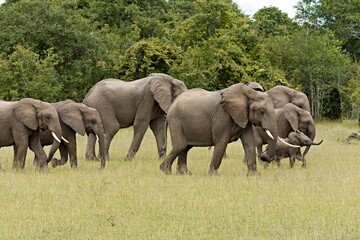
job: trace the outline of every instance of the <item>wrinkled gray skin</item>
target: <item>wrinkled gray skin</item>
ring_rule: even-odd
[[[285,138],[292,132],[297,132],[299,131],[303,133],[307,136],[313,141],[316,133],[314,120],[309,112],[296,106],[291,103],[287,103],[284,107],[279,109],[275,109],[275,112],[279,137]],[[258,154],[262,153],[262,145],[267,144],[265,132],[260,128],[256,128],[255,137]],[[260,156],[261,160],[270,162],[269,157],[264,154]],[[304,159],[303,163],[303,167],[306,167],[306,162]],[[305,151],[303,155],[305,157]]]
[[[67,100],[51,104],[55,107],[55,108],[59,116],[63,136],[69,143],[53,141],[51,137],[51,133],[48,131],[42,131],[40,135],[41,143],[43,146],[52,144],[47,161],[52,161],[52,166],[54,167],[65,164],[68,160],[69,156],[71,168],[77,168],[78,163],[77,160],[77,150],[76,133],[77,133],[83,136],[86,134],[95,134],[99,140],[99,155],[101,164],[101,168],[105,168],[104,141],[104,133],[102,123],[99,115],[96,109],[87,106],[81,103],[77,103],[71,100]],[[57,150],[59,149],[61,158],[60,160],[53,158],[54,154]]]
[[[18,170],[24,169],[27,151],[28,146],[33,151],[39,160],[37,166],[41,172],[47,171],[47,157],[40,143],[40,130],[49,130],[53,132],[59,140],[62,135],[59,119],[55,108],[49,103],[30,98],[24,98],[15,102],[0,101],[0,147],[7,146],[14,146],[14,150],[13,169]]]
[[[307,96],[303,93],[288,87],[284,86],[277,86],[272,88],[267,92],[270,96],[273,102],[275,108],[282,108],[288,103],[292,103],[300,108],[310,112],[310,104]]]
[[[311,114],[310,102],[306,94],[291,88],[284,86],[275,86],[267,92],[270,96],[274,104],[275,109],[279,108],[283,108],[287,103],[292,103],[300,108],[305,110],[309,112]],[[314,141],[316,133],[315,131],[311,131],[310,135],[309,135],[305,132],[304,132],[310,139]],[[307,146],[304,151],[304,156],[307,154],[311,146]]]
[[[278,166],[280,166],[280,160],[283,158],[287,158],[288,156],[290,163],[290,168],[293,168],[296,159],[302,161],[302,167],[307,164],[304,157],[301,153],[300,148],[295,148],[288,146],[283,143],[279,141],[278,140],[277,145],[275,160],[276,161]],[[299,146],[306,146],[319,145],[323,142],[322,140],[318,143],[313,142],[308,136],[301,132],[291,132],[288,136],[288,138],[284,140],[291,144]]]
[[[119,129],[133,126],[134,132],[132,141],[125,160],[130,160],[134,157],[140,146],[141,142],[149,125],[156,139],[159,156],[163,156],[166,150],[162,148],[165,144],[165,117],[170,105],[178,95],[187,90],[185,84],[181,81],[173,78],[167,74],[154,73],[145,78],[140,79],[130,82],[126,82],[115,79],[106,79],[99,82],[93,86],[84,98],[83,103],[98,110],[103,124],[105,139],[104,145],[105,147],[105,158],[109,159],[109,149],[112,139]],[[89,134],[86,155],[86,159],[95,159],[95,154],[94,146],[96,140],[93,134]]]
[[[248,169],[248,175],[257,173],[254,139],[252,124],[259,126],[270,131],[276,140],[277,137],[277,129],[275,115],[273,105],[270,97],[266,94],[252,89],[243,84],[234,84],[228,88],[218,91],[212,92],[201,89],[192,89],[181,94],[173,103],[170,107],[167,117],[172,143],[172,150],[165,158],[160,166],[161,171],[171,175],[171,165],[178,156],[177,169],[178,174],[184,174],[188,173],[187,164],[187,154],[190,149],[195,146],[214,146],[213,154],[210,166],[209,175],[216,174],[221,162],[228,143],[241,139],[245,153],[245,157]],[[268,155],[275,156],[276,141],[275,140],[269,143]]]

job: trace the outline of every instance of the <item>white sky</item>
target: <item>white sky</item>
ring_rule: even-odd
[[[287,13],[290,18],[294,18],[295,14],[295,11],[294,6],[299,1],[297,0],[233,0],[245,14],[249,15],[253,15],[256,12],[263,7],[267,7],[272,6],[279,8],[283,12]]]

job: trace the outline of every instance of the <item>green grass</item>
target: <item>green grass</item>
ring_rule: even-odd
[[[294,169],[290,169],[288,160],[284,159],[280,168],[272,164],[267,170],[258,164],[260,176],[248,177],[246,166],[242,163],[243,151],[240,141],[230,144],[228,148],[229,159],[224,159],[219,171],[220,176],[212,177],[207,176],[212,151],[205,148],[195,148],[190,151],[188,165],[193,174],[191,176],[165,175],[158,169],[161,161],[157,159],[154,138],[149,130],[134,161],[128,162],[123,161],[131,140],[132,129],[123,130],[117,134],[112,144],[110,153],[111,159],[104,170],[99,170],[100,163],[84,161],[86,138],[79,136],[79,168],[75,171],[71,170],[69,165],[50,170],[49,174],[38,174],[32,165],[33,154],[29,151],[25,172],[19,173],[11,171],[13,148],[2,148],[0,162],[7,172],[0,174],[0,239],[360,239],[360,190],[360,168],[359,163],[360,143],[346,144],[343,140],[352,132],[357,132],[356,122],[344,121],[343,123],[317,122],[318,133],[315,141],[324,140],[322,145],[311,149],[308,155],[308,169],[301,169],[301,163],[297,162]]]

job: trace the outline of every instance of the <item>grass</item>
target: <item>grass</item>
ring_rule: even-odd
[[[360,168],[359,163],[360,143],[355,141],[348,145],[343,140],[352,132],[357,132],[356,122],[345,121],[341,123],[322,122],[317,124],[318,133],[315,141],[323,139],[325,143],[311,149],[308,155],[308,169],[302,169],[299,162],[290,170],[288,159],[283,159],[280,169],[274,164],[265,169],[258,164],[260,176],[248,177],[246,166],[242,163],[243,153],[241,143],[237,142],[230,144],[228,148],[229,159],[224,159],[219,171],[220,176],[212,177],[207,176],[212,151],[205,148],[193,148],[189,154],[188,164],[193,176],[164,175],[158,168],[161,161],[157,159],[154,138],[149,130],[134,161],[128,162],[123,161],[131,140],[131,129],[123,130],[117,134],[112,144],[110,153],[111,159],[104,170],[99,170],[100,163],[85,161],[83,157],[87,138],[79,137],[78,149],[79,153],[79,168],[75,171],[71,170],[69,164],[50,170],[49,174],[38,174],[32,165],[33,154],[29,152],[25,172],[19,173],[11,171],[13,148],[2,148],[0,162],[7,172],[0,174],[0,239],[358,239],[360,235],[360,190]]]

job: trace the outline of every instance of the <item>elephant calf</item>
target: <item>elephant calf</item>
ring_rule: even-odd
[[[318,143],[313,142],[308,136],[301,132],[291,132],[285,140],[286,144],[280,141],[277,142],[276,148],[275,161],[276,161],[278,166],[280,166],[280,160],[288,157],[290,162],[290,168],[293,168],[296,159],[302,161],[302,167],[306,168],[306,161],[304,156],[301,152],[300,147],[304,146],[319,145],[323,142],[322,140]],[[294,145],[294,146],[286,145],[289,144]],[[293,147],[295,146],[299,146],[297,147]]]

